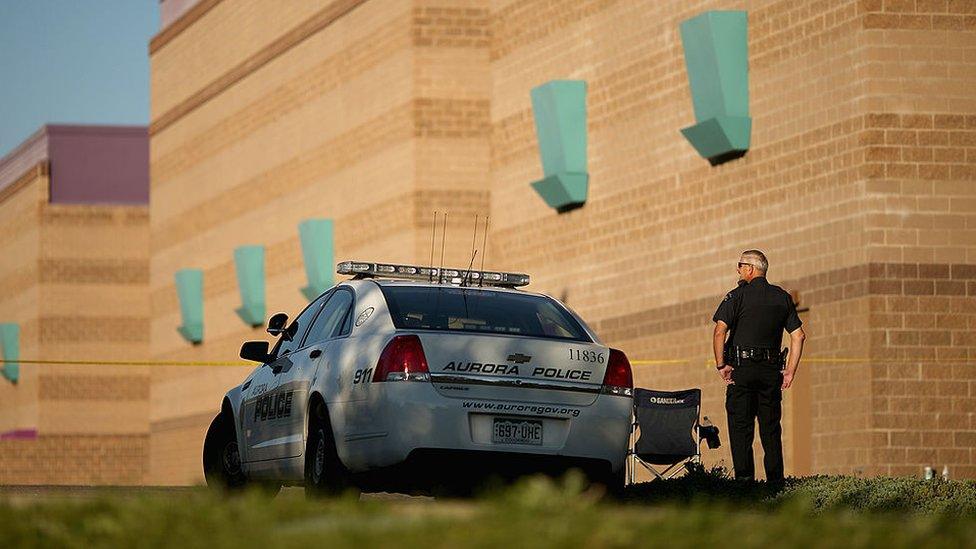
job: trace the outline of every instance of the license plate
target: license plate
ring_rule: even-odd
[[[522,420],[498,418],[493,418],[492,444],[512,444],[535,445],[542,445],[543,437],[543,430],[542,421],[536,420]]]

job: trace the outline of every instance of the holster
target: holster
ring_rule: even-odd
[[[732,337],[730,336],[727,341],[724,345],[723,350],[723,360],[726,365],[730,365],[737,368],[740,364],[737,356],[735,352],[735,348],[731,345]]]

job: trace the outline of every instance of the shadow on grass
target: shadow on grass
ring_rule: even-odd
[[[864,478],[844,476],[817,476],[786,479],[783,483],[734,480],[724,468],[705,469],[700,466],[692,466],[684,476],[673,479],[636,484],[628,487],[621,499],[624,503],[725,503],[739,508],[774,509],[786,506],[808,508],[812,511],[844,511],[934,513],[952,516],[976,516],[976,481],[925,480],[905,477]]]

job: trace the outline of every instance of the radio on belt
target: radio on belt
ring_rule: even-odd
[[[507,273],[503,272],[455,269],[379,263],[355,261],[346,261],[338,264],[335,271],[339,274],[353,276],[357,278],[387,278],[417,280],[424,280],[432,282],[456,284],[469,284],[473,286],[490,286],[515,288],[528,285],[530,281],[529,275],[521,273]]]

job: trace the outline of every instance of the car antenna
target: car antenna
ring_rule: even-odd
[[[464,287],[471,278],[471,270],[473,267],[473,262],[477,254],[476,244],[476,240],[478,221],[479,216],[476,212],[475,220],[473,237],[472,238],[472,256],[469,262],[469,266],[467,271],[462,279],[461,287]]]
[[[478,252],[476,248],[473,252],[469,265],[468,271],[466,272],[465,276],[462,280],[461,286],[464,287],[471,279],[471,270],[473,266],[473,262]]]
[[[433,213],[432,236],[430,250],[430,264],[429,275],[429,282],[433,282],[433,266],[434,246],[436,231],[437,210],[436,209]]]
[[[444,217],[442,235],[442,247],[440,259],[440,266],[438,272],[438,284],[442,283],[443,279],[443,265],[446,236],[447,221],[448,217],[448,212],[444,212]]]
[[[488,230],[490,215],[487,215],[485,222],[485,228],[483,238],[482,256],[481,265],[481,275],[479,283],[479,287],[483,287],[484,273],[484,265],[485,259],[487,252],[487,246],[486,248]]]

